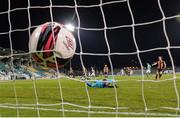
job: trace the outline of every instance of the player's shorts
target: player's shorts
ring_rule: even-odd
[[[95,73],[92,73],[91,76],[95,76]]]
[[[163,69],[157,69],[157,73],[162,74],[163,73]]]
[[[104,72],[104,75],[107,76],[109,74],[106,72]]]
[[[151,73],[151,70],[146,70],[147,75],[148,74]]]

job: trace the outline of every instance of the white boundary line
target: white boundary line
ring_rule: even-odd
[[[48,104],[19,104],[18,103],[18,107],[38,107],[36,106],[41,107],[39,106],[44,107],[51,107],[55,106],[66,105],[74,107],[82,108],[86,109],[90,109],[89,108],[88,106],[79,105],[67,102],[62,102],[64,103],[60,103]],[[116,107],[104,106],[93,106],[92,104],[91,108],[96,109],[107,109],[116,110],[117,108]],[[2,103],[1,105],[0,103],[0,107],[3,106],[11,106],[9,107],[14,106],[12,107],[16,106],[17,106],[16,104],[8,103]],[[128,107],[118,107],[118,109],[128,109]]]
[[[155,116],[164,117],[162,116],[167,117],[180,117],[180,115],[165,113],[158,113],[160,112],[156,113],[150,112],[151,113],[137,112],[115,112],[99,111],[95,111],[91,110],[91,112],[90,110],[91,114],[105,114],[114,115],[112,114],[117,115],[115,114],[121,115],[140,116]],[[87,113],[90,111],[82,110],[76,110],[64,109],[63,111],[67,112],[82,113]],[[46,108],[39,108],[39,110],[46,111],[62,111],[62,109],[58,109]],[[17,108],[22,109],[35,110],[38,108],[32,107],[19,107]],[[0,108],[4,108],[15,109],[18,107],[14,106],[7,106],[3,105],[5,106],[0,106]]]

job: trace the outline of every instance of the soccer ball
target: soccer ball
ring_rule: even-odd
[[[60,24],[56,22],[48,22],[46,23],[41,25],[36,28],[33,32],[30,38],[29,43],[29,50],[32,55],[32,58],[40,65],[44,67],[56,68],[56,64],[58,67],[58,68],[62,67],[66,64],[68,63],[75,53],[76,47],[76,43],[75,39],[73,35],[69,30],[65,28],[65,26]]]

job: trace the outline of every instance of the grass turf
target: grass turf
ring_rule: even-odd
[[[50,117],[63,116],[62,111],[62,107],[61,103],[63,97],[63,101],[67,103],[71,103],[79,105],[88,107],[89,103],[86,90],[86,85],[82,82],[67,79],[67,78],[56,80],[55,79],[49,80],[38,80],[34,81],[30,80],[3,81],[0,81],[0,113],[1,117],[17,116],[17,109],[19,112],[19,116],[25,117],[29,116],[34,117],[38,116],[37,107],[33,105],[38,103],[41,104],[51,104],[51,106],[38,106],[39,110],[39,115],[42,117]],[[116,75],[115,80],[124,80],[116,82],[118,86],[117,91],[117,96],[118,106],[124,109],[119,109],[118,112],[119,112],[118,116],[146,116],[143,114],[138,115],[133,113],[145,113],[145,107],[142,96],[142,82],[137,80],[141,80],[141,76],[125,76],[121,77]],[[148,110],[147,113],[151,115],[148,116],[153,116],[159,113],[166,115],[167,114],[172,114],[176,115],[177,112],[175,110],[171,110],[163,109],[163,107],[168,107],[177,108],[177,97],[175,92],[174,83],[173,79],[168,81],[154,82],[143,82],[144,88],[144,94]],[[114,88],[91,88],[87,87],[90,97],[91,102],[91,106],[112,107],[116,107],[117,105]],[[89,116],[87,108],[81,108],[65,104],[63,106],[65,110],[65,116],[70,117],[74,116],[78,117],[79,116],[85,117]],[[100,117],[108,116],[115,117],[117,114],[105,114],[108,112],[114,113],[117,111],[114,109],[108,109],[104,108],[100,109],[96,108],[91,108],[92,113],[90,113],[90,116]],[[178,78],[176,81],[178,92],[180,92],[180,81]],[[172,78],[172,75],[164,75],[161,80]],[[149,78],[145,77],[144,79],[147,80],[154,79],[154,74]],[[60,91],[59,82],[60,82],[62,89],[62,97]],[[17,99],[15,97],[15,88],[16,90]],[[18,101],[18,106],[16,106],[16,100]],[[37,97],[36,99],[35,92],[37,92]],[[80,111],[82,112],[72,112],[73,111]],[[99,77],[96,79],[100,79],[103,77]],[[35,84],[36,89],[33,88]],[[96,111],[96,113],[93,112]]]

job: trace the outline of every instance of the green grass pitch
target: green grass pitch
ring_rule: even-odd
[[[49,80],[46,79],[42,80],[36,80],[35,83],[38,101],[38,103],[43,105],[36,106],[37,100],[35,94],[35,90],[33,86],[33,81],[31,80],[2,81],[0,81],[0,116],[3,117],[9,117],[7,116],[16,117],[17,115],[17,109],[19,112],[19,117],[25,117],[29,116],[32,117],[38,117],[37,107],[39,110],[39,115],[42,117],[50,117],[63,116],[62,111],[62,104],[61,106],[62,99],[59,86],[58,81],[61,83],[63,99],[65,103],[70,103],[86,107],[88,107],[89,103],[86,91],[86,87],[84,83],[64,78],[56,80],[55,79]],[[117,90],[117,99],[119,108],[118,111],[118,116],[157,116],[175,115],[179,114],[176,110],[170,109],[166,109],[163,107],[176,108],[177,106],[177,97],[175,91],[174,85],[174,81],[172,80],[157,82],[143,82],[144,88],[144,94],[148,110],[145,115],[144,107],[144,103],[142,97],[142,82],[136,80],[141,80],[141,76],[125,76],[121,77],[116,76],[115,79],[120,81],[117,82],[118,87]],[[88,88],[91,102],[91,106],[110,107],[115,108],[117,104],[115,97],[115,88]],[[82,108],[75,106],[64,104],[63,106],[65,110],[64,115],[67,117],[79,117],[77,116],[87,117],[88,115],[92,117],[103,117],[108,116],[115,117],[117,109],[110,109],[104,108],[100,109],[96,108],[91,108],[88,114],[88,108]],[[177,77],[176,83],[178,92],[180,92],[180,81]],[[163,75],[162,80],[164,80],[168,78],[172,78],[172,75]],[[14,86],[16,90],[18,106],[16,106],[16,101],[15,97]],[[151,78],[144,77],[145,80],[151,80],[155,77],[152,74]],[[96,79],[102,78],[101,76]]]

